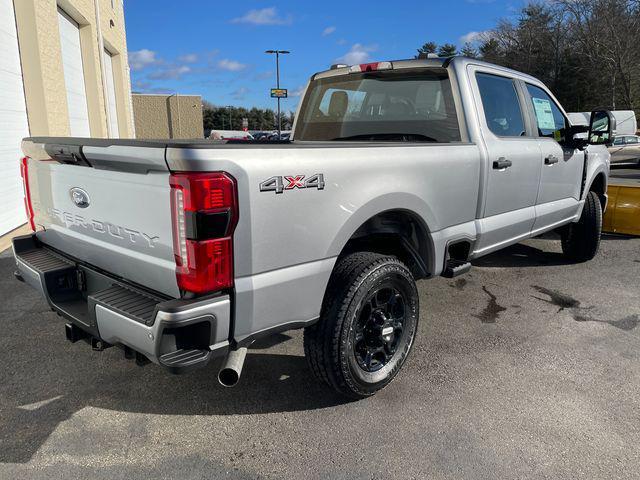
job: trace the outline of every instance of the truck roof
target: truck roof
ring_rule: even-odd
[[[390,63],[392,69],[435,68],[446,68],[451,66],[462,69],[470,64],[495,68],[509,75],[516,75],[528,79],[532,81],[539,82],[539,80],[532,76],[509,68],[487,62],[481,60],[458,55],[450,57],[440,57],[418,58],[393,60],[385,61],[384,63]],[[341,66],[318,72],[311,76],[311,80],[349,74],[353,65],[348,66]],[[361,65],[370,65],[368,63]],[[373,62],[376,63],[382,63],[384,62]]]

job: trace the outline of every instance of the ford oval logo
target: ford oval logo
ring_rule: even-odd
[[[81,208],[87,208],[90,204],[90,199],[87,193],[83,189],[76,187],[70,189],[70,194],[71,198],[75,205]]]

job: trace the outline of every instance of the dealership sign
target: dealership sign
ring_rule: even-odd
[[[272,98],[287,98],[288,94],[288,93],[287,89],[277,88],[273,88],[270,90],[270,94]]]

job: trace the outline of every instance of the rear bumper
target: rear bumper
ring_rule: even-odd
[[[71,322],[73,330],[82,333],[71,338],[73,342],[80,337],[91,340],[92,345],[120,345],[126,347],[125,352],[132,350],[176,374],[206,365],[213,357],[227,353],[231,313],[230,295],[220,295],[192,300],[173,300],[156,293],[145,291],[49,248],[39,242],[34,234],[13,239],[13,250],[17,268],[16,276],[40,292],[54,311]]]

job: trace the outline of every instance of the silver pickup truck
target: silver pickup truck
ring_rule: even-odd
[[[371,395],[391,382],[408,357],[417,331],[419,307],[415,280],[443,275],[450,277],[467,272],[473,259],[550,230],[561,232],[563,253],[577,262],[590,260],[598,251],[610,160],[606,147],[616,125],[607,110],[593,111],[589,128],[570,125],[565,112],[549,90],[534,77],[476,60],[456,57],[417,59],[335,67],[312,76],[301,101],[291,141],[266,143],[238,141],[151,141],[66,138],[26,138],[22,166],[27,214],[34,233],[13,240],[17,278],[40,290],[52,309],[66,319],[66,337],[71,341],[86,340],[96,351],[115,345],[140,364],[151,361],[177,373],[206,365],[214,356],[225,356],[218,378],[227,387],[238,382],[247,347],[257,338],[290,329],[304,328],[304,348],[311,370],[319,379],[346,396],[359,398]]]

